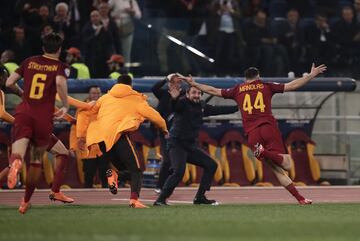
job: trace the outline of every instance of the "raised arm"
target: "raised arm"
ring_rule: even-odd
[[[170,85],[169,88],[168,93],[170,94],[171,98],[171,106],[173,111],[176,112],[181,112],[186,106],[185,100],[184,98],[180,98],[181,96],[181,91],[182,91],[180,87],[175,85]]]
[[[285,84],[284,88],[284,92],[291,91],[295,90],[303,86],[312,79],[316,77],[317,75],[326,71],[327,68],[328,67],[323,64],[319,66],[315,67],[315,66],[314,62],[312,65],[310,74],[294,80],[290,82]]]
[[[152,93],[159,99],[161,98],[162,94],[162,89],[161,89],[167,82],[167,78],[164,79],[155,83],[151,89]]]
[[[186,81],[188,84],[199,89],[200,90],[211,95],[218,96],[222,96],[221,93],[221,89],[216,88],[208,85],[198,83],[193,79],[191,75],[188,77],[183,77],[182,80]]]

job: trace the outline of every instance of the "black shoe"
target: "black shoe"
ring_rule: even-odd
[[[193,204],[199,204],[214,205],[219,205],[219,203],[215,200],[210,200],[205,197],[207,196],[201,196],[199,197],[195,197],[194,201],[193,199]]]
[[[166,201],[158,200],[156,200],[153,204],[153,206],[169,206],[169,203],[168,205]]]

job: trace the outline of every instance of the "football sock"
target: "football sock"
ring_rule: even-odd
[[[65,155],[57,155],[56,158],[56,167],[54,179],[51,190],[56,193],[60,191],[60,186],[62,185],[66,171],[67,166],[69,161],[69,156]]]
[[[132,199],[137,200],[139,195],[137,195],[139,194],[135,192],[131,192],[130,199]]]
[[[39,163],[31,163],[29,168],[28,170],[26,184],[24,200],[25,202],[29,202],[34,191],[38,180],[41,174],[41,164]]]
[[[289,183],[289,185],[285,187],[298,201],[306,199],[298,192],[298,191],[292,182],[290,185]]]

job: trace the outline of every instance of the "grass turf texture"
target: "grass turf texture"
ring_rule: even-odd
[[[50,241],[63,241],[122,240],[131,241],[164,240],[168,241],[177,240],[195,241],[212,240],[226,241],[237,240],[334,240],[360,240],[360,204],[317,204],[310,206],[286,205],[276,205],[233,205],[211,206],[198,206],[188,205],[165,207],[155,207],[148,209],[131,209],[124,205],[110,206],[78,206],[74,205],[60,206],[34,206],[24,215],[20,215],[15,207],[0,206],[0,241]]]

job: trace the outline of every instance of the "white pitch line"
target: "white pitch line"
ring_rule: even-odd
[[[193,202],[189,201],[184,201],[172,200],[168,200],[169,203],[187,204],[193,204]],[[115,201],[129,201],[129,199],[113,198],[110,200]],[[155,202],[155,200],[147,199],[140,199],[141,201],[148,202]]]
[[[244,190],[275,190],[284,189],[284,188],[280,186],[272,187],[259,187],[249,186],[233,187],[229,187],[215,186],[210,189],[213,190],[235,190],[239,191]],[[360,189],[360,185],[346,185],[342,186],[297,186],[298,189],[319,189],[317,190],[326,189]],[[62,191],[67,192],[90,192],[88,191],[95,192],[108,192],[109,189],[105,188],[75,188],[71,189],[62,189]],[[13,192],[24,192],[24,189],[11,189],[13,190],[5,189],[0,189],[0,193]],[[185,190],[194,190],[194,191],[198,189],[198,187],[178,187],[175,189],[180,191]],[[36,189],[36,192],[50,192],[50,189]],[[130,191],[130,188],[119,188],[118,192]],[[154,190],[154,188],[142,188],[142,191],[150,191]]]

